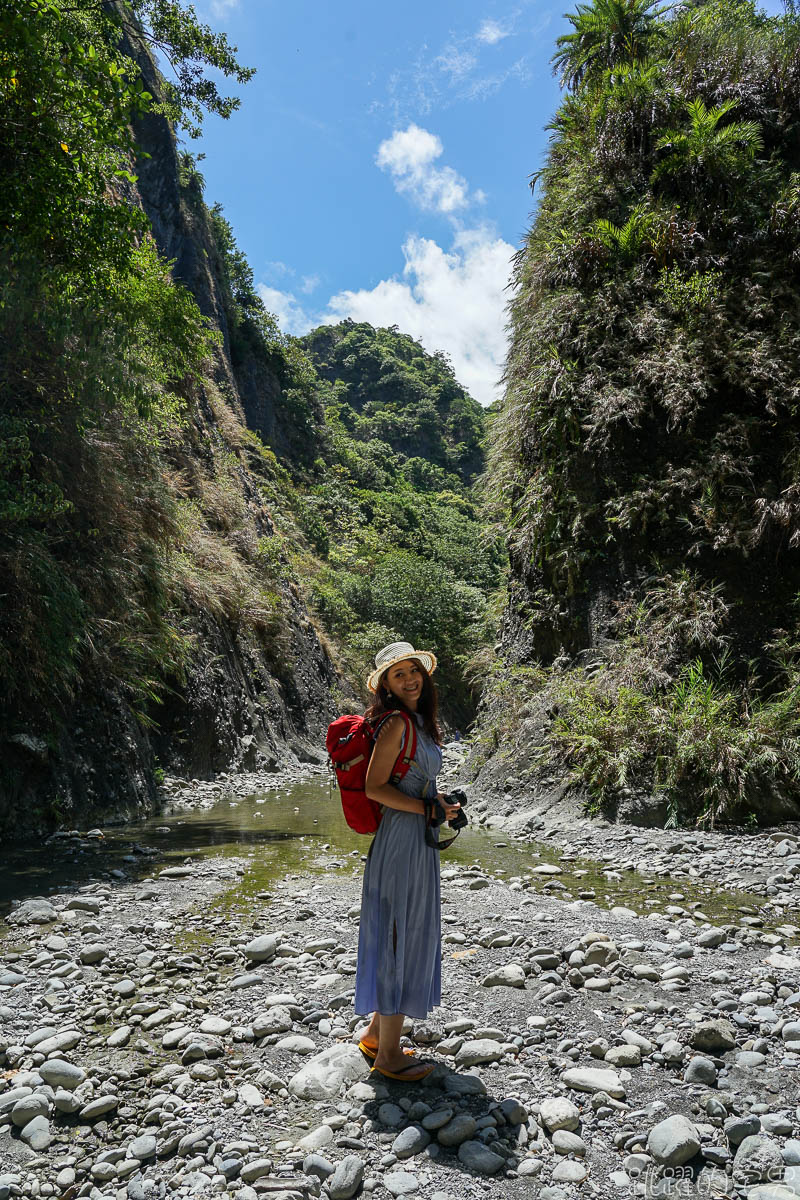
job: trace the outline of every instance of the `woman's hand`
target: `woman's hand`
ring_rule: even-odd
[[[460,803],[449,803],[448,798],[448,794],[437,792],[437,799],[441,805],[445,813],[445,818],[448,822],[456,817],[461,808]]]

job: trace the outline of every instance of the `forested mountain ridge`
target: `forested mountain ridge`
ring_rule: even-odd
[[[233,108],[197,66],[247,77],[224,38],[199,26],[192,12],[160,1],[103,7],[17,0],[0,19],[15,71],[0,76],[0,258],[3,270],[0,432],[0,831],[5,834],[147,811],[164,770],[207,777],[224,768],[276,766],[321,756],[326,725],[342,703],[353,704],[378,637],[428,637],[431,614],[414,601],[422,568],[432,596],[455,601],[438,619],[464,659],[449,677],[457,712],[464,670],[499,562],[497,547],[475,553],[478,513],[466,486],[482,463],[482,413],[457,386],[447,365],[393,332],[358,328],[390,357],[413,348],[414,368],[440,403],[432,429],[436,461],[429,462],[418,436],[415,457],[376,439],[367,416],[345,402],[343,389],[360,381],[332,383],[318,374],[299,342],[283,336],[258,296],[253,275],[220,208],[207,208],[196,161],[176,144],[174,122],[191,126],[205,106],[226,116]],[[161,79],[147,46],[152,41],[167,47],[179,73],[174,88]],[[399,590],[392,585],[392,553],[406,574]],[[460,404],[468,419],[447,425],[447,413]]]
[[[309,598],[324,625],[337,641],[348,675],[361,680],[369,673],[375,648],[401,638],[436,650],[445,720],[463,727],[473,719],[478,689],[468,681],[473,657],[494,634],[497,598],[506,560],[496,532],[485,525],[482,485],[487,418],[483,409],[459,386],[444,355],[427,353],[416,340],[393,329],[374,329],[367,324],[344,321],[335,327],[321,326],[300,340],[319,374],[318,395],[325,414],[318,459],[299,481],[305,516],[300,519],[321,562],[298,562],[299,573],[310,580]]]
[[[800,22],[794,12],[770,19],[745,0],[657,9],[649,0],[597,0],[578,8],[553,60],[567,94],[553,121],[548,161],[535,179],[539,210],[515,264],[507,388],[495,426],[492,491],[504,497],[511,572],[500,659],[486,658],[490,685],[473,768],[485,782],[563,790],[565,780],[590,805],[667,821],[760,818],[800,812],[800,335]]]
[[[482,408],[459,385],[444,354],[427,354],[415,339],[396,330],[376,330],[367,324],[345,320],[335,326],[321,326],[300,339],[321,378],[341,385],[337,394],[354,412],[346,421],[348,432],[359,441],[381,440],[409,459],[423,459],[409,477],[417,486],[441,487],[447,480],[442,472],[457,476],[463,485],[473,483],[484,467],[483,444],[486,420]],[[441,472],[431,471],[426,464],[441,468]]]

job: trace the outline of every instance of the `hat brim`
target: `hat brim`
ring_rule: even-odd
[[[437,664],[436,656],[432,652],[426,651],[417,651],[412,654],[407,653],[400,655],[384,664],[370,675],[367,680],[367,686],[371,692],[377,692],[381,677],[393,666],[400,662],[407,661],[416,661],[424,668],[429,675],[435,671]]]

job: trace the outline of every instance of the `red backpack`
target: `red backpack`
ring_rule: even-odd
[[[364,716],[348,714],[339,717],[328,726],[326,744],[331,766],[335,772],[347,824],[356,832],[370,834],[377,830],[381,817],[381,810],[378,803],[368,798],[365,791],[366,774],[375,741],[382,726],[391,716],[400,715],[406,724],[403,747],[388,781],[395,786],[408,773],[416,751],[417,736],[414,724],[406,714],[398,710],[394,710],[373,722]]]

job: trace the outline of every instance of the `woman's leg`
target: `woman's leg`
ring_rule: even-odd
[[[380,1026],[381,1018],[379,1013],[375,1012],[372,1017],[366,1029],[361,1032],[359,1040],[371,1048],[377,1048],[380,1038]]]
[[[378,1050],[374,1066],[379,1071],[401,1072],[404,1078],[411,1080],[424,1077],[433,1069],[431,1064],[409,1062],[409,1057],[400,1049],[400,1040],[405,1018],[403,1013],[396,1014],[375,1014],[379,1020],[378,1029],[379,1033]]]

